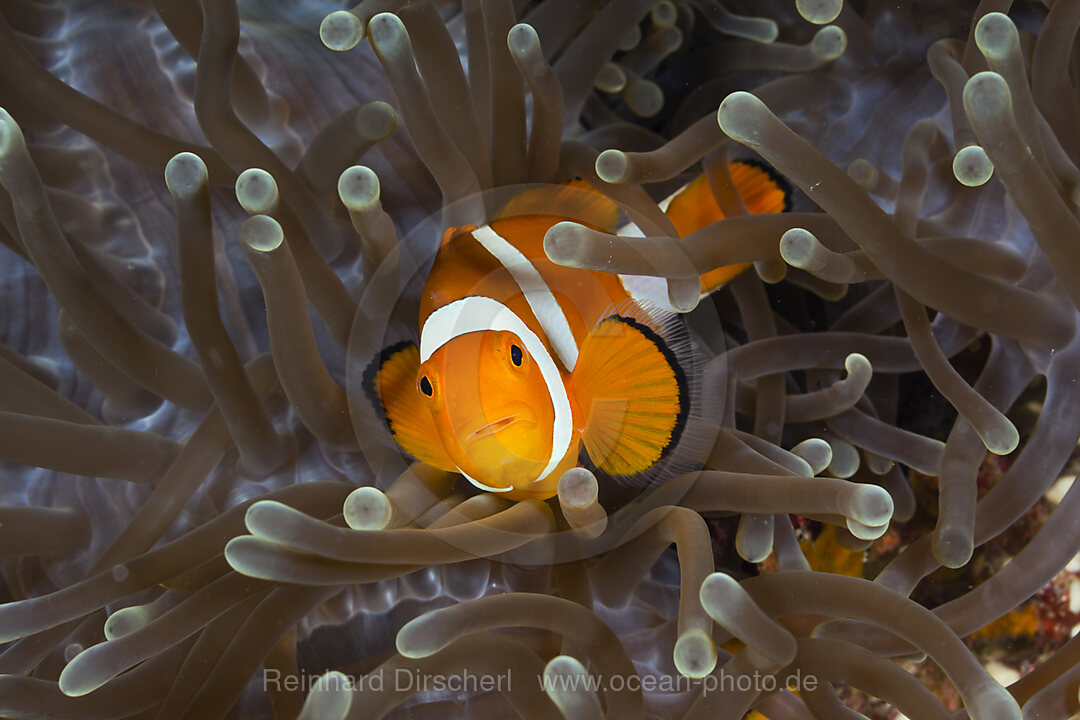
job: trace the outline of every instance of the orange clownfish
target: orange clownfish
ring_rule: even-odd
[[[561,474],[578,464],[582,446],[595,466],[615,478],[641,475],[653,468],[678,441],[690,411],[690,385],[686,374],[691,342],[678,316],[656,307],[656,297],[643,298],[655,281],[556,265],[547,258],[542,244],[547,229],[569,218],[611,233],[618,219],[618,206],[580,180],[564,185],[528,190],[513,198],[489,225],[447,229],[420,299],[420,343],[403,342],[386,349],[366,370],[364,384],[370,398],[380,408],[397,443],[411,456],[445,470],[460,473],[479,488],[515,500],[553,497]],[[731,162],[731,177],[750,213],[783,212],[789,196],[781,182],[755,163]],[[681,236],[723,218],[704,174],[671,197],[665,210]],[[716,269],[702,276],[702,292],[710,292],[748,267],[749,263]]]

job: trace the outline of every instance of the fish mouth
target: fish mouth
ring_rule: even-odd
[[[491,422],[481,427],[469,434],[466,442],[471,442],[487,436],[492,435],[524,419],[519,415],[510,415]]]

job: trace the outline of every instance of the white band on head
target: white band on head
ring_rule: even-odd
[[[486,225],[473,231],[473,236],[509,273],[521,290],[529,306],[563,365],[569,372],[574,369],[578,355],[578,348],[565,314],[544,279],[530,260],[519,249]]]
[[[460,468],[458,470],[471,484],[480,489],[489,492],[496,493],[509,492],[515,488],[512,486],[501,488],[496,488],[482,483],[471,476]]]
[[[420,342],[420,360],[425,363],[435,351],[454,338],[471,332],[490,331],[509,331],[517,335],[535,362],[546,384],[554,411],[554,419],[551,456],[547,465],[534,482],[544,479],[560,462],[570,447],[573,428],[572,412],[564,383],[554,360],[537,335],[508,307],[493,299],[480,296],[471,296],[457,300],[437,309],[429,315],[422,328]],[[475,484],[483,489],[490,489],[469,478]]]

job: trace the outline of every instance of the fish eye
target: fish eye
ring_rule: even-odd
[[[524,357],[522,348],[516,344],[511,344],[510,349],[510,358],[514,366],[518,367],[522,366]]]
[[[420,392],[424,395],[429,398],[433,396],[433,387],[427,375],[423,375],[420,379],[418,385]]]

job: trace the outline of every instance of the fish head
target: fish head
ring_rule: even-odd
[[[484,330],[459,335],[438,348],[420,367],[417,378],[417,391],[431,410],[440,439],[447,453],[464,475],[479,487],[516,499],[540,496],[536,483],[547,467],[552,454],[555,413],[547,382],[525,344],[513,331]]]

